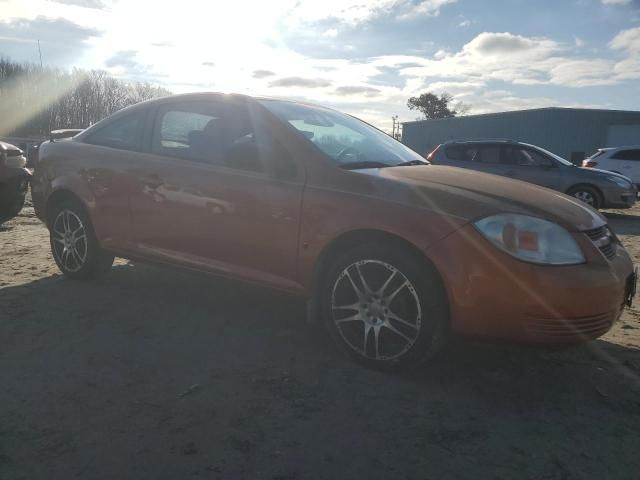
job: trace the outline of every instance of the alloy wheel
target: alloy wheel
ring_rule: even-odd
[[[419,297],[411,281],[399,270],[392,265],[378,260],[361,260],[347,266],[338,276],[333,287],[331,301],[333,321],[339,334],[348,347],[360,355],[370,360],[387,361],[398,359],[410,350],[419,337],[422,321],[422,315]]]
[[[574,197],[589,205],[594,206],[595,204],[595,199],[594,195],[590,192],[582,190],[581,190],[574,192]]]
[[[62,268],[69,272],[76,272],[80,270],[87,260],[88,246],[86,229],[80,217],[74,212],[68,209],[64,209],[58,213],[53,223],[51,232],[52,238],[53,252]]]

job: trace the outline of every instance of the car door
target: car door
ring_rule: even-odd
[[[82,166],[80,170],[93,197],[91,209],[92,224],[99,240],[107,248],[127,248],[131,240],[131,222],[129,204],[130,193],[133,185],[129,173],[131,166],[137,164],[144,155],[143,140],[148,118],[148,109],[140,107],[117,114],[103,125],[80,137],[78,148],[82,148]]]
[[[504,175],[508,167],[502,163],[500,144],[464,143],[445,146],[445,153],[448,165],[464,168],[500,175]]]
[[[563,176],[560,168],[553,159],[541,152],[533,148],[516,144],[503,146],[505,163],[509,165],[507,175],[513,178],[557,190],[562,190],[563,182]]]
[[[620,173],[630,178],[636,184],[640,183],[640,149],[624,149],[618,151],[612,155],[610,160],[611,166],[610,170]]]
[[[268,126],[259,115],[251,114],[246,103],[232,100],[212,100],[207,102],[174,102],[161,105],[155,113],[150,154],[139,164],[137,175],[138,187],[131,201],[132,223],[137,249],[144,254],[174,262],[184,263],[249,279],[290,287],[295,274],[300,210],[305,169],[288,156],[287,151],[270,136]]]

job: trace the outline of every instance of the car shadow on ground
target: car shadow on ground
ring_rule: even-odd
[[[0,419],[7,471],[13,474],[22,463],[50,471],[50,478],[68,478],[83,472],[105,472],[92,478],[123,478],[138,464],[138,478],[185,478],[197,470],[204,479],[211,468],[223,478],[354,478],[366,470],[369,478],[421,478],[428,466],[434,478],[453,477],[452,472],[473,473],[469,478],[513,478],[513,462],[521,468],[522,478],[556,478],[558,471],[572,471],[579,479],[591,474],[631,474],[637,466],[637,430],[640,426],[640,350],[601,340],[564,352],[544,352],[517,346],[458,339],[439,357],[411,371],[389,373],[364,369],[339,355],[318,331],[306,325],[304,302],[298,298],[200,274],[131,264],[116,266],[108,277],[98,282],[72,282],[57,275],[0,290],[0,376],[3,380]]]
[[[58,274],[22,285],[0,289],[1,310],[12,325],[19,325],[20,318],[52,328],[59,327],[67,329],[77,319],[99,318],[124,327],[129,320],[139,325],[142,316],[147,327],[168,328],[194,328],[196,324],[211,331],[211,335],[224,329],[227,334],[233,333],[239,343],[247,331],[259,331],[268,342],[268,348],[291,350],[291,339],[295,337],[300,349],[298,355],[313,357],[325,356],[339,362],[351,362],[330,347],[321,327],[307,324],[304,299],[282,293],[239,282],[196,273],[131,263],[115,266],[105,279],[86,282],[69,280]],[[428,382],[436,370],[449,376],[464,376],[488,369],[531,368],[553,367],[564,363],[606,368],[626,366],[629,360],[637,360],[638,350],[600,340],[578,347],[556,351],[477,339],[453,338],[446,350],[426,365],[400,374],[404,378]]]

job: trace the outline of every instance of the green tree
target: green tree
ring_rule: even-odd
[[[458,102],[456,105],[452,105],[453,97],[449,93],[444,93],[439,96],[429,92],[416,97],[412,97],[407,101],[407,105],[410,110],[417,110],[421,112],[426,119],[431,119],[446,118],[464,114],[469,110],[469,106]]]

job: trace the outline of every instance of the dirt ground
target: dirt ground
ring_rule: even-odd
[[[19,217],[0,226],[0,479],[272,479],[527,479],[640,478],[640,306],[627,311],[618,325],[602,339],[573,350],[553,353],[457,339],[440,358],[413,373],[389,374],[366,370],[343,358],[304,324],[304,304],[294,298],[200,275],[118,261],[109,277],[97,283],[77,283],[62,279],[50,255],[46,230],[27,206]],[[608,212],[610,223],[640,263],[640,206],[631,211]]]

